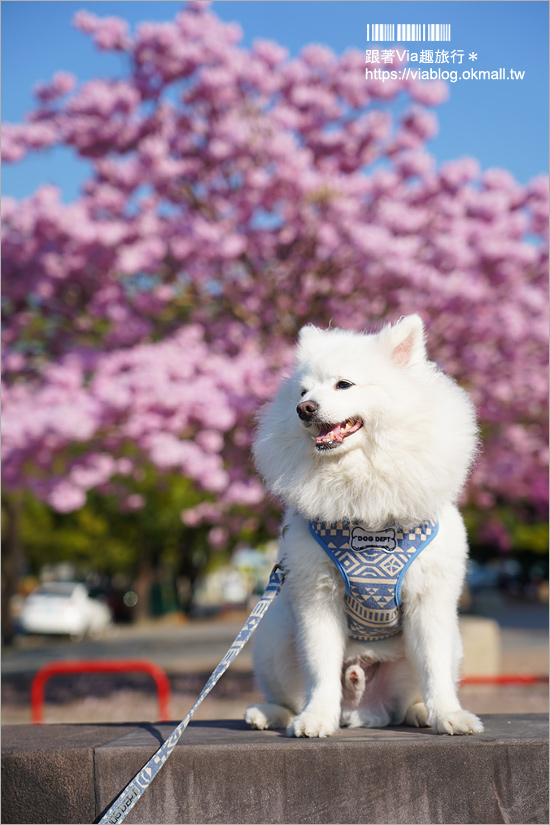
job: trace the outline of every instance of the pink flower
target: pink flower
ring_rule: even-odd
[[[73,20],[73,25],[81,31],[92,35],[95,42],[98,47],[103,50],[125,50],[130,47],[131,41],[128,35],[128,26],[127,22],[121,19],[114,17],[99,18],[95,15],[83,10],[75,14]]]
[[[138,510],[144,507],[146,501],[144,497],[140,494],[131,494],[125,501],[125,505],[127,509],[132,510]]]
[[[315,69],[320,68],[328,68],[334,65],[335,61],[335,54],[328,48],[318,44],[312,44],[303,48],[301,52],[301,57],[307,66]]]
[[[479,175],[480,169],[478,161],[472,158],[466,157],[456,161],[448,162],[442,165],[439,171],[440,178],[445,185],[454,189],[460,187],[465,183],[476,179]]]
[[[234,538],[253,523],[272,524],[272,515],[249,461],[256,414],[290,364],[293,342],[302,323],[369,329],[410,311],[420,312],[429,327],[430,355],[467,387],[477,403],[485,443],[465,499],[474,507],[492,507],[498,500],[520,517],[524,501],[538,514],[546,505],[548,222],[548,181],[539,177],[523,187],[505,170],[481,170],[476,159],[462,158],[436,167],[426,145],[438,128],[435,116],[425,109],[447,97],[446,84],[365,79],[364,53],[350,50],[339,58],[323,46],[311,45],[293,60],[275,43],[259,40],[251,50],[237,45],[243,34],[200,2],[178,12],[174,21],[141,24],[132,41],[126,22],[79,11],[74,23],[101,48],[126,52],[119,78],[93,79],[76,88],[72,77],[60,72],[36,90],[38,105],[23,124],[3,126],[2,157],[11,162],[60,144],[88,158],[91,171],[76,202],[64,205],[59,190],[47,185],[23,201],[2,201],[2,252],[4,319],[3,474],[6,489],[28,489],[63,512],[83,505],[87,489],[116,495],[123,509],[141,506],[140,494],[127,487],[152,466],[160,483],[180,474],[204,500],[182,513],[184,524],[224,526]],[[401,95],[405,113],[384,104]],[[228,537],[213,533],[214,544]]]
[[[63,513],[71,512],[79,509],[85,504],[86,496],[82,490],[66,481],[59,481],[54,487],[47,497],[48,503],[57,511]]]
[[[71,92],[75,87],[76,83],[76,79],[73,75],[66,72],[57,72],[53,77],[52,81],[48,84],[38,84],[35,88],[34,93],[37,98],[43,102],[50,102],[59,98]]]
[[[229,535],[227,528],[219,526],[211,529],[208,534],[208,539],[211,546],[217,549],[224,547],[228,541]]]
[[[205,451],[213,453],[220,453],[224,445],[224,440],[221,434],[215,430],[202,430],[197,434],[196,441]]]
[[[410,92],[414,100],[425,105],[431,106],[443,104],[448,98],[449,94],[448,85],[443,81],[436,80],[430,81],[421,81],[415,80],[409,86]]]
[[[259,39],[253,43],[253,53],[260,58],[272,69],[278,64],[287,59],[288,54],[287,50],[275,42],[267,40]]]

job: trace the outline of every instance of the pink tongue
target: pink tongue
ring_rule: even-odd
[[[339,441],[339,442],[343,440],[343,436],[341,434],[341,424],[337,424],[332,427],[329,425],[322,425],[320,434],[316,437],[316,441],[321,442],[325,441],[328,434],[332,432],[334,437],[333,440]]]

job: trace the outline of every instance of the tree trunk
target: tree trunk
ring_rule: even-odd
[[[150,599],[151,587],[154,576],[154,568],[152,562],[150,549],[148,545],[144,544],[141,549],[136,569],[136,575],[134,581],[134,587],[137,597],[137,602],[133,610],[133,620],[136,622],[142,621],[150,616]]]
[[[15,635],[15,629],[10,610],[10,600],[16,594],[18,584],[22,569],[23,557],[20,535],[20,527],[22,507],[22,498],[18,492],[4,498],[4,511],[7,517],[6,538],[2,554],[1,569],[1,607],[2,643],[8,645],[12,643]]]
[[[197,540],[197,531],[188,529],[183,532],[180,547],[180,561],[177,574],[179,580],[179,585],[180,599],[180,605],[186,614],[190,613],[193,607],[196,584],[205,567],[208,557],[206,552],[197,551],[193,552],[193,542]]]

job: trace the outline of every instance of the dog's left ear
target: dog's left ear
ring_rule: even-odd
[[[394,325],[385,327],[380,334],[381,341],[390,351],[392,361],[401,366],[413,366],[426,360],[425,337],[423,322],[418,314],[412,314],[404,317]]]

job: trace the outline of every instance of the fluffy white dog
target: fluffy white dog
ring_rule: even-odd
[[[430,725],[440,733],[465,734],[483,731],[481,720],[461,707],[456,691],[462,652],[456,608],[464,579],[467,543],[463,522],[455,504],[468,474],[478,444],[475,414],[467,393],[426,358],[422,320],[413,314],[373,335],[307,326],[300,333],[294,369],[262,416],[254,449],[257,466],[269,489],[287,505],[279,553],[287,575],[281,592],[256,631],[254,650],[255,671],[266,703],[248,707],[244,719],[258,729],[285,727],[291,736],[323,737],[333,734],[340,726]]]

